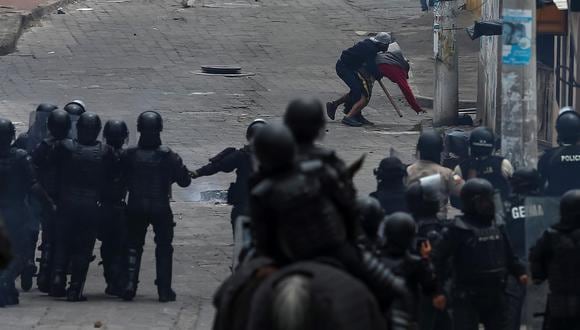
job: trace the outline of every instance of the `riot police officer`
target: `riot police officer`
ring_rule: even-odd
[[[334,168],[345,183],[351,185],[353,184],[348,182],[348,177],[346,165],[336,154],[333,150],[327,149],[315,143],[317,139],[322,137],[326,123],[322,102],[316,99],[297,99],[290,102],[284,115],[284,123],[291,131],[297,146],[297,161],[314,160],[319,160]]]
[[[513,247],[514,252],[519,259],[523,261],[527,260],[526,241],[526,230],[528,207],[532,207],[537,210],[541,210],[541,205],[537,207],[530,201],[526,202],[526,199],[531,196],[539,196],[539,190],[540,179],[538,171],[532,168],[522,168],[515,171],[510,179],[511,193],[504,202],[504,220],[506,233]],[[526,296],[526,286],[519,284],[516,278],[509,276],[507,284],[507,289],[509,330],[520,330],[523,304]]]
[[[249,144],[239,149],[231,147],[227,148],[212,158],[210,159],[210,163],[190,173],[192,179],[204,176],[210,176],[218,172],[224,172],[228,173],[236,170],[236,178],[235,182],[231,184],[228,190],[227,199],[228,204],[233,205],[230,218],[232,226],[235,232],[235,221],[237,217],[248,213],[249,185],[249,180],[253,173],[253,165],[251,148]],[[267,123],[262,119],[255,119],[248,127],[246,131],[246,140],[250,143],[258,130]]]
[[[47,103],[43,103],[38,105],[36,109],[30,114],[29,127],[27,131],[19,135],[13,143],[14,147],[25,150],[30,156],[34,150],[40,144],[42,140],[48,137],[47,125],[47,121],[54,110],[59,108],[55,105]],[[40,206],[35,203],[33,198],[27,198],[26,202],[30,215],[27,219],[30,220],[29,225],[30,246],[27,250],[27,259],[26,264],[20,277],[21,281],[21,286],[24,291],[30,290],[33,283],[33,277],[36,272],[35,256],[40,224],[42,220],[40,214],[42,211]]]
[[[435,246],[440,240],[443,231],[448,222],[444,219],[440,219],[438,215],[440,204],[440,188],[436,186],[428,186],[419,182],[414,182],[408,186],[405,196],[409,210],[415,221],[417,226],[417,230],[415,250],[419,252],[423,243],[428,242],[431,247]]]
[[[85,103],[81,100],[74,100],[64,105],[64,109],[69,115],[71,119],[72,123],[71,129],[68,136],[72,139],[75,139],[77,136],[76,124],[81,115],[86,112],[86,108]]]
[[[378,237],[377,235],[379,226],[385,215],[385,213],[379,202],[376,198],[369,196],[364,196],[362,197],[358,197],[356,201],[356,206],[359,214],[360,224],[366,238],[371,244],[371,248],[375,249]]]
[[[83,294],[84,285],[91,260],[99,223],[102,215],[100,206],[102,202],[105,189],[110,188],[110,183],[116,175],[118,164],[111,148],[97,140],[102,127],[100,117],[94,113],[84,112],[77,122],[77,139],[63,144],[61,163],[61,176],[59,200],[59,214],[56,227],[57,238],[56,252],[51,290],[51,295],[57,297],[66,296],[68,301],[81,301],[86,300]],[[66,272],[70,257],[71,269],[70,285],[65,292]]]
[[[493,155],[495,144],[495,137],[492,131],[486,127],[478,127],[471,132],[469,137],[470,157],[455,167],[455,173],[465,180],[477,177],[485,179],[491,183],[495,190],[499,191],[503,200],[508,197],[510,190],[509,179],[513,173],[513,168],[509,160],[497,155]]]
[[[440,204],[440,178],[439,182],[432,177],[427,177],[423,180],[410,184],[407,189],[405,196],[408,208],[415,222],[417,228],[413,248],[414,253],[428,258],[430,252],[440,241],[448,223],[447,219],[440,219],[438,216]],[[452,328],[451,323],[451,319],[447,309],[443,309],[445,300],[440,296],[434,301],[440,309],[434,308],[432,302],[425,299],[420,300],[420,306],[419,329],[447,330]],[[439,274],[440,278],[438,283],[445,283],[448,278],[448,274]]]
[[[337,182],[343,194],[348,194],[348,199],[352,201],[356,198],[356,193],[352,178],[354,174],[362,164],[363,157],[357,162],[349,167],[347,167],[343,160],[338,157],[335,151],[328,149],[316,144],[316,141],[322,137],[326,123],[323,106],[319,100],[315,99],[295,99],[289,103],[283,118],[284,124],[288,127],[292,134],[297,147],[296,156],[296,161],[308,164],[315,164],[321,162],[335,172]],[[351,213],[350,217],[357,217],[353,208],[344,208],[344,212]]]
[[[547,230],[530,250],[529,260],[533,281],[538,284],[546,280],[548,281],[550,292],[548,298],[545,321],[548,329],[553,330],[575,330],[580,329],[580,314],[578,310],[580,303],[580,284],[577,280],[580,276],[580,261],[578,257],[580,253],[580,190],[571,190],[563,195],[560,205],[560,222]]]
[[[26,208],[25,199],[28,195],[33,196],[41,203],[46,213],[54,212],[54,204],[36,180],[34,168],[30,157],[25,150],[10,147],[15,135],[14,125],[8,119],[0,119],[0,176],[2,184],[0,186],[0,209],[8,237],[11,241],[13,258],[7,268],[0,273],[0,306],[18,304],[18,292],[15,287],[14,282],[16,278],[21,272],[26,260],[26,251],[30,244],[27,229],[26,219],[29,215]]]
[[[538,163],[538,167],[542,180],[542,188],[545,194],[551,196],[560,196],[570,189],[580,189],[580,177],[578,174],[580,170],[580,147],[578,143],[580,139],[580,116],[571,107],[566,107],[561,110],[556,122],[556,128],[558,135],[559,146],[548,150],[541,156]]]
[[[155,235],[156,248],[155,252],[157,277],[156,282],[160,302],[176,301],[176,295],[171,286],[172,276],[173,248],[172,244],[175,224],[170,204],[171,184],[176,183],[181,187],[188,187],[191,182],[188,169],[183,164],[181,157],[169,148],[162,145],[160,134],[163,128],[162,118],[157,112],[147,111],[140,114],[137,121],[137,129],[140,134],[138,145],[126,150],[121,159],[122,167],[122,174],[127,184],[128,190],[127,217],[128,235],[127,239],[128,249],[127,269],[128,281],[121,295],[124,300],[132,300],[136,294],[142,253],[148,226],[152,224]]]
[[[421,313],[419,307],[428,308],[423,305],[435,305],[439,309],[444,309],[446,302],[445,296],[442,294],[435,276],[433,266],[429,260],[427,255],[421,256],[415,254],[413,245],[417,228],[413,219],[409,214],[402,212],[396,212],[384,218],[378,230],[381,260],[393,273],[405,279],[406,284],[413,296],[414,304],[413,322],[419,324],[419,319],[427,316],[426,313]]]
[[[378,200],[387,215],[397,212],[407,212],[407,206],[404,196],[406,187],[404,182],[407,176],[406,166],[396,157],[389,157],[382,159],[377,169],[373,170],[377,180],[377,190],[369,195]]]
[[[452,259],[453,269],[453,287],[452,291],[455,329],[478,329],[478,324],[483,323],[485,330],[505,329],[507,320],[504,294],[506,277],[510,274],[516,277],[523,284],[527,284],[527,277],[525,269],[513,252],[504,230],[494,224],[495,209],[494,204],[494,190],[491,184],[484,179],[476,178],[467,181],[463,187],[460,195],[462,206],[463,216],[456,218],[453,224],[444,232],[441,240],[435,247],[432,253],[432,259],[438,275],[446,274],[448,261]]]
[[[121,293],[124,270],[125,253],[126,225],[125,211],[127,190],[125,185],[122,181],[120,175],[110,180],[111,186],[105,189],[102,201],[102,218],[99,224],[98,239],[102,241],[100,249],[105,280],[107,284],[105,291],[106,294],[119,296]],[[103,127],[103,136],[107,145],[112,148],[116,158],[120,159],[124,145],[128,138],[129,132],[126,123],[121,120],[108,120]]]
[[[253,146],[255,155],[258,161],[260,181],[256,182],[251,192],[250,208],[253,233],[257,253],[272,258],[281,264],[320,257],[332,258],[343,264],[347,271],[361,279],[371,287],[383,305],[388,306],[392,301],[407,297],[404,282],[389,271],[371,251],[357,249],[355,240],[358,236],[357,219],[343,208],[355,203],[349,191],[344,191],[341,180],[331,166],[317,160],[312,160],[296,163],[296,148],[293,136],[287,128],[281,125],[269,124],[259,131],[254,140]],[[392,323],[406,323],[407,319],[394,317]],[[406,310],[402,308],[401,313],[394,313],[393,316],[405,315]]]
[[[37,169],[38,173],[39,181],[48,194],[57,205],[59,204],[59,186],[61,165],[60,161],[62,148],[63,143],[71,143],[67,137],[71,126],[71,120],[67,112],[63,110],[53,110],[47,121],[47,125],[50,136],[44,139],[32,153],[32,159]],[[42,241],[40,248],[41,252],[37,277],[37,285],[40,292],[49,293],[50,289],[50,279],[53,269],[52,267],[54,259],[55,247],[55,223],[56,219],[53,214],[52,216],[42,216],[41,221],[42,233],[41,237]]]
[[[440,165],[441,159],[441,154],[443,150],[443,140],[440,134],[433,130],[426,130],[420,134],[416,148],[419,160],[407,167],[407,184],[418,182],[421,178],[437,174],[441,176],[442,183],[441,187],[440,204],[440,209],[439,216],[444,219],[447,215],[447,206],[449,199],[459,195],[459,191],[463,183],[461,177],[453,174],[452,170]]]

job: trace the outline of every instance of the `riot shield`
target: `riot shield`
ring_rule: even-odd
[[[433,175],[427,176],[420,179],[419,180],[420,185],[422,189],[423,195],[423,200],[428,201],[436,201],[441,200],[441,196],[443,195],[443,191],[444,187],[442,178],[440,174],[435,174]]]
[[[526,197],[525,202],[525,230],[526,250],[529,254],[529,250],[541,236],[543,232],[551,226],[559,222],[559,203],[560,201],[558,197]],[[544,314],[546,305],[546,299],[548,292],[547,282],[540,285],[530,285],[528,288],[523,313],[526,329],[542,330],[543,319],[537,316]]]
[[[51,112],[39,111],[32,111],[29,116],[29,124],[27,145],[26,148],[29,153],[32,152],[41,141],[48,137],[49,133],[48,134],[47,122],[49,115],[50,117]]]

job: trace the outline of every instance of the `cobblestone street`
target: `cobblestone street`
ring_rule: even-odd
[[[341,51],[361,38],[355,31],[394,31],[405,53],[419,67],[411,83],[419,94],[431,95],[430,71],[420,69],[430,65],[432,31],[430,16],[422,16],[418,1],[400,0],[351,2],[347,0],[250,1],[208,0],[186,10],[175,0],[87,0],[66,6],[64,15],[53,14],[25,33],[19,42],[17,52],[0,58],[0,115],[18,123],[17,131],[27,129],[29,112],[40,102],[52,102],[61,106],[73,99],[84,99],[89,110],[98,113],[104,121],[113,118],[125,119],[131,126],[130,144],[135,142],[135,123],[138,113],[147,110],[158,110],[165,119],[163,141],[180,154],[190,169],[200,166],[227,146],[242,146],[246,125],[257,117],[277,121],[291,97],[309,95],[327,101],[346,91],[346,86],[335,76],[334,65]],[[0,329],[89,329],[99,320],[105,329],[210,329],[213,315],[211,300],[215,288],[229,274],[232,235],[229,220],[229,206],[213,201],[202,201],[201,192],[226,189],[234,175],[220,174],[195,180],[188,189],[175,188],[173,209],[176,221],[174,284],[178,297],[175,303],[161,304],[157,302],[152,233],[147,236],[139,293],[134,302],[128,303],[106,297],[103,292],[105,286],[98,260],[92,263],[86,290],[88,301],[81,303],[56,301],[34,290],[21,294],[20,306],[0,309]],[[417,117],[410,108],[400,101],[405,117],[398,118],[378,86],[367,112],[369,119],[378,124],[372,128],[347,128],[337,121],[329,123],[324,143],[350,162],[367,152],[367,159],[356,179],[360,194],[368,194],[375,186],[372,170],[393,147],[411,161],[418,132],[413,128],[431,115]],[[243,78],[199,75],[200,65],[236,64],[254,75]],[[462,96],[474,98],[467,83],[462,89]],[[403,99],[397,87],[389,83],[390,91],[399,99]]]

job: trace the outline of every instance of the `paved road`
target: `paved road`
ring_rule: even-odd
[[[136,116],[143,110],[157,110],[164,116],[166,123],[163,137],[166,143],[182,155],[189,167],[194,168],[205,163],[207,159],[227,146],[241,146],[246,124],[256,117],[278,120],[290,98],[307,94],[327,100],[337,96],[346,89],[334,74],[334,64],[340,51],[360,38],[354,31],[400,30],[410,44],[414,40],[420,43],[412,46],[406,56],[422,58],[431,51],[430,39],[428,18],[421,16],[416,1],[396,0],[358,3],[341,0],[255,1],[207,0],[204,7],[184,9],[174,0],[88,0],[66,7],[66,15],[52,15],[24,35],[16,53],[3,57],[0,63],[0,114],[20,123],[17,130],[25,130],[29,111],[39,102],[54,102],[61,105],[77,97],[85,100],[90,110],[101,114],[103,119],[120,118],[129,121],[133,134]],[[21,306],[0,310],[0,329],[68,329],[93,328],[95,321],[101,321],[107,329],[209,329],[212,317],[211,296],[216,287],[229,273],[231,234],[228,216],[229,207],[219,203],[200,201],[200,192],[226,188],[233,175],[219,175],[196,180],[190,188],[174,191],[176,220],[174,285],[178,295],[177,303],[161,304],[156,302],[152,240],[148,241],[144,257],[140,291],[134,303],[126,303],[105,297],[101,269],[96,263],[92,264],[86,291],[89,301],[75,304],[49,299],[35,291],[21,294]],[[356,180],[360,192],[366,194],[375,187],[372,170],[392,146],[411,159],[417,134],[410,130],[426,117],[415,116],[408,107],[404,108],[405,118],[398,119],[378,89],[368,111],[368,117],[379,124],[371,129],[346,128],[338,123],[329,123],[325,143],[350,162],[367,152],[367,161]],[[238,64],[256,76],[238,78],[210,77],[196,74],[203,64]]]

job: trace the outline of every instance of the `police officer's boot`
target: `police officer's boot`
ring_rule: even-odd
[[[14,285],[13,280],[11,284],[11,282],[7,280],[3,280],[0,284],[0,307],[2,307],[19,304],[19,294]]]
[[[84,257],[78,256],[73,260],[72,265],[71,282],[66,294],[67,296],[67,301],[75,302],[80,301],[85,301],[86,297],[83,296],[83,291],[91,257]]]
[[[176,293],[172,290],[171,286],[172,278],[172,255],[173,249],[172,247],[163,249],[157,248],[156,251],[156,272],[157,276],[156,283],[158,290],[159,302],[168,302],[176,300]]]
[[[39,260],[39,268],[37,276],[37,285],[40,292],[46,293],[50,293],[51,279],[51,267],[53,255],[53,245],[47,242],[43,242],[40,247],[41,255]],[[46,238],[43,234],[43,240]]]
[[[127,282],[124,288],[121,293],[121,297],[123,300],[130,301],[135,297],[139,281],[139,274],[141,261],[142,251],[138,251],[137,249],[128,249],[127,268]]]
[[[32,288],[33,284],[33,279],[34,275],[36,272],[36,266],[33,259],[29,259],[31,260],[28,260],[26,265],[23,270],[20,276],[22,290],[26,292],[30,290]]]
[[[49,295],[53,297],[66,297],[66,270],[59,266],[54,269],[51,280],[50,286]]]
[[[38,231],[30,231],[30,244],[28,248],[26,256],[28,257],[26,261],[25,265],[20,275],[21,283],[21,287],[23,291],[28,291],[32,288],[33,284],[33,278],[37,270],[34,258],[35,253],[36,249],[36,245],[38,238]]]

